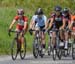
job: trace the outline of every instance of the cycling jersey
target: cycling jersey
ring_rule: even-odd
[[[37,17],[37,15],[33,15],[32,19],[30,20],[35,20]]]
[[[22,30],[24,26],[24,22],[27,22],[28,20],[29,19],[25,16],[24,15],[22,19],[19,18],[19,16],[15,16],[15,18],[14,18],[18,23],[16,27],[17,29]]]
[[[37,14],[34,18],[33,16],[33,19],[36,25],[34,26],[42,28],[45,26],[45,21],[46,23],[47,19],[45,15],[41,15],[43,16],[39,18]]]
[[[72,22],[73,20],[72,29],[75,30],[75,16],[72,16],[71,19]]]
[[[52,13],[51,18],[53,18],[53,24],[52,28],[56,28],[59,29],[63,24],[63,16],[62,15],[58,16],[55,15],[57,14],[53,14]]]
[[[65,28],[66,27],[67,27],[69,23],[70,21],[71,23],[71,15],[69,14],[66,16],[63,14],[62,13],[64,20],[65,18],[66,24]]]

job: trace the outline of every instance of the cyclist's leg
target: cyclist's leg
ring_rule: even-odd
[[[42,48],[42,53],[45,54],[45,50],[46,46],[45,41],[45,36],[44,32],[41,32],[40,34],[41,38],[41,42]]]
[[[64,46],[63,42],[64,44],[64,31],[62,30],[59,31],[60,41],[61,41],[60,46]]]
[[[21,39],[21,48],[23,51],[24,47],[24,43],[23,45],[24,41],[24,34],[22,34]]]
[[[47,47],[46,46],[45,41],[45,33],[43,31],[41,34],[42,44],[43,48]]]
[[[18,34],[17,38],[18,37],[18,41],[20,44],[21,40],[18,36],[19,36],[20,35]],[[19,32],[21,31],[17,28],[16,27],[15,31]],[[17,35],[17,34],[16,33],[16,35]]]
[[[52,43],[55,48],[56,48],[56,31],[52,31]]]
[[[72,35],[71,36],[71,31],[69,31],[68,35],[69,43],[71,43]]]
[[[68,37],[69,39],[68,35],[68,31],[66,31],[64,32],[65,38],[65,47],[63,48],[68,49]]]
[[[23,46],[21,46],[23,50],[24,37],[24,33],[21,32],[22,30],[23,29],[16,28],[16,32],[17,31],[21,33],[18,34],[18,43],[19,43]]]
[[[72,33],[72,38],[75,39],[75,30],[73,30]]]

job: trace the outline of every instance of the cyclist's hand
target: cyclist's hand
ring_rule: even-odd
[[[32,34],[32,29],[29,29],[29,32],[31,36]]]
[[[64,28],[62,27],[60,27],[59,30],[64,30]]]
[[[8,30],[8,35],[11,36],[10,31],[11,33],[11,29]]]

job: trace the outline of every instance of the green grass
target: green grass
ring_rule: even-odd
[[[13,33],[11,37],[8,36],[8,31],[7,33],[8,29],[8,28],[12,20],[16,14],[16,12],[17,8],[18,8],[22,7],[25,11],[25,15],[28,16],[29,20],[30,23],[30,20],[35,11],[38,7],[42,7],[46,16],[49,17],[49,15],[52,11],[54,7],[54,6],[59,5],[61,5],[64,9],[64,7],[68,7],[72,10],[74,10],[75,6],[75,4],[74,6],[75,2],[72,0],[60,0],[62,1],[58,0],[0,0],[0,55],[3,54],[10,54],[10,48],[11,42],[14,36]],[[29,34],[28,32],[25,36],[27,41],[27,51],[32,51],[32,45],[33,37],[29,35]],[[48,37],[47,35],[46,42],[48,41]]]

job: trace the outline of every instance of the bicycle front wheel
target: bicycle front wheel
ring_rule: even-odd
[[[34,58],[38,58],[38,42],[36,38],[33,43],[33,54]]]
[[[11,45],[11,55],[13,60],[15,60],[17,58],[18,50],[17,43],[17,39],[14,39]]]
[[[22,45],[21,43],[20,55],[21,59],[24,59],[26,54],[26,39],[24,37],[24,41]]]

